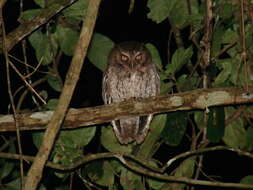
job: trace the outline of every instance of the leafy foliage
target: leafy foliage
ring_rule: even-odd
[[[187,123],[187,114],[183,112],[178,112],[169,114],[166,122],[166,126],[162,133],[162,137],[165,143],[169,145],[170,146],[178,146],[181,142],[182,139],[185,134],[186,127]]]
[[[109,52],[113,47],[114,43],[108,38],[105,36],[101,34],[95,33],[93,36],[89,50],[88,55],[88,57],[92,63],[102,71],[104,71],[106,67],[107,61],[107,57],[109,53]]]
[[[168,64],[166,67],[166,74],[169,75],[175,75],[177,71],[178,71],[186,64],[187,64],[191,57],[193,53],[192,48],[193,47],[190,47],[186,49],[182,48],[177,49],[175,53],[174,53],[172,57],[171,64]]]
[[[211,110],[208,114],[208,119],[207,134],[207,138],[211,141],[209,142],[218,143],[224,135],[225,125],[225,116],[224,109],[222,108],[219,108],[215,109],[211,109]]]
[[[214,147],[220,145],[245,151],[252,156],[253,146],[253,131],[252,120],[253,110],[251,105],[240,106],[231,105],[227,106],[211,108],[207,106],[204,111],[194,110],[187,112],[180,111],[155,115],[151,124],[150,130],[143,144],[139,145],[134,144],[122,145],[118,142],[113,132],[111,125],[105,124],[70,130],[62,130],[56,141],[49,161],[59,164],[63,167],[75,164],[87,155],[105,152],[117,153],[121,161],[114,159],[101,159],[86,163],[76,170],[60,172],[53,169],[46,173],[39,190],[50,189],[70,189],[68,178],[81,180],[81,188],[94,189],[149,189],[153,190],[162,189],[180,190],[194,188],[183,183],[169,182],[141,175],[128,168],[123,163],[129,163],[146,171],[150,171],[144,165],[152,166],[157,169],[163,167],[165,162],[170,163],[176,155],[190,151],[201,151],[208,147]],[[224,1],[213,0],[212,11],[213,15],[210,29],[206,28],[206,9],[205,1],[191,0],[148,0],[144,8],[148,10],[147,18],[158,24],[164,22],[172,30],[168,33],[169,45],[166,56],[161,56],[158,50],[160,45],[154,44],[148,41],[145,45],[149,50],[160,73],[161,83],[161,94],[183,92],[204,87],[217,88],[239,86],[247,87],[252,84],[253,36],[251,12],[253,5],[250,1],[245,2],[245,12],[243,20],[245,26],[242,31],[239,17],[240,13],[238,1],[222,0]],[[14,100],[20,106],[26,97],[29,103],[17,111],[28,110],[54,110],[58,102],[58,98],[63,86],[67,65],[74,52],[78,40],[83,17],[88,4],[88,0],[78,0],[53,17],[43,26],[39,28],[28,36],[27,44],[23,50],[26,67],[22,68],[23,79],[27,81],[46,102],[44,106],[32,93],[31,97],[22,86],[16,90]],[[205,163],[207,157],[204,152],[202,155],[189,155],[176,160],[175,165],[163,172],[164,176],[172,175],[178,177],[202,179],[209,175],[213,175],[208,173],[211,167],[219,167],[218,163],[211,163],[211,166]],[[102,72],[106,67],[108,55],[115,43],[107,34],[95,31],[88,49],[88,63],[92,64]],[[8,159],[0,159],[0,176],[1,180],[0,189],[19,189],[20,179],[19,163]],[[31,131],[21,135],[25,154],[35,155],[36,151],[40,146],[44,133],[40,131]],[[21,25],[28,22],[32,22],[35,17],[41,16],[42,10],[54,5],[57,1],[34,0],[37,9],[28,9],[21,12],[19,20]],[[0,142],[5,145],[0,150],[13,154],[18,153],[18,145],[12,140],[17,137],[11,133],[3,133],[0,137]],[[252,171],[241,174],[235,181],[244,184],[253,184]],[[141,163],[121,156],[121,154],[128,154],[141,161]],[[86,98],[84,105],[92,106],[90,98]],[[209,40],[205,40],[206,31],[210,32]],[[208,55],[209,60],[204,67],[205,55]],[[214,152],[215,156],[219,158],[219,152]],[[21,62],[13,59],[17,65]],[[45,79],[46,83],[42,83],[40,79]],[[223,175],[216,172],[215,176]],[[243,165],[242,161],[237,165]],[[50,183],[59,181],[62,183]],[[225,177],[224,181],[230,180]],[[21,90],[23,94],[19,96]]]

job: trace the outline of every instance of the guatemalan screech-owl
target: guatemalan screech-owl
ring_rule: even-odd
[[[160,79],[157,70],[153,61],[150,53],[146,47],[142,43],[134,42],[123,42],[115,46],[111,51],[108,58],[108,64],[103,76],[102,93],[103,99],[106,105],[107,104],[123,101],[133,97],[144,97],[142,98],[159,95],[160,89]],[[152,114],[145,116],[138,116],[126,118],[118,120],[112,121],[113,128],[117,138],[121,144],[128,144],[135,140],[138,144],[142,143],[149,129],[149,126],[152,119]]]

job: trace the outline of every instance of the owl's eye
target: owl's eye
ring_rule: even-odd
[[[121,60],[124,61],[128,61],[128,56],[122,54],[121,56]]]
[[[137,54],[139,55],[136,55],[135,59],[138,61],[142,59],[142,54]]]

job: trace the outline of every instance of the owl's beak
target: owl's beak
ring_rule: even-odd
[[[134,65],[134,61],[131,61],[130,66],[131,64],[131,68],[133,71]]]

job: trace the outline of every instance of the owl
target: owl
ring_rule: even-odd
[[[136,42],[124,42],[114,46],[109,55],[108,60],[107,67],[103,75],[102,90],[102,96],[105,104],[115,103],[120,102],[127,100],[131,98],[144,98],[158,95],[160,92],[160,80],[158,72],[154,63],[151,55],[148,49],[142,43]],[[152,114],[145,116],[134,116],[112,121],[113,129],[117,138],[121,144],[126,144],[131,143],[135,141],[137,144],[141,144],[146,136],[149,129],[149,126],[153,116]]]

